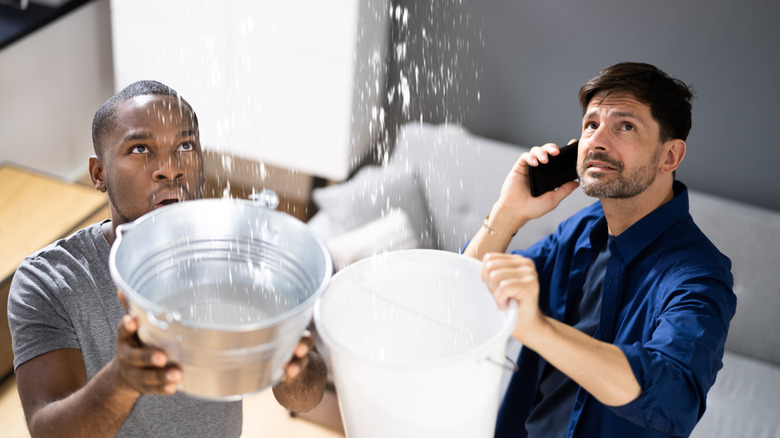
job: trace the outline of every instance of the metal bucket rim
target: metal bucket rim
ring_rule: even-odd
[[[193,321],[186,319],[176,319],[177,323],[186,327],[224,332],[253,331],[277,325],[312,307],[326,288],[332,275],[333,267],[332,259],[325,243],[307,227],[305,223],[290,215],[263,207],[251,201],[236,199],[209,198],[185,201],[151,211],[132,222],[118,225],[115,240],[110,249],[109,264],[109,270],[113,280],[128,300],[147,312],[157,315],[171,315],[169,311],[162,306],[140,294],[120,275],[116,262],[117,253],[126,234],[131,232],[135,228],[159,215],[168,214],[177,209],[182,209],[193,203],[207,204],[212,203],[215,209],[218,205],[234,207],[243,204],[252,208],[261,208],[273,217],[280,218],[275,220],[287,221],[308,234],[312,238],[323,255],[324,271],[322,277],[318,279],[320,285],[307,298],[290,309],[267,320],[248,323],[234,324],[221,324]]]

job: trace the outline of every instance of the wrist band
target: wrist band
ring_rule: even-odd
[[[482,226],[482,228],[484,228],[488,234],[489,235],[495,235],[498,233],[488,225],[489,215],[484,219]],[[511,237],[513,237],[518,233],[516,232],[511,235]]]
[[[483,227],[489,235],[494,235],[498,233],[488,225],[488,218],[485,218],[482,225],[482,229]]]

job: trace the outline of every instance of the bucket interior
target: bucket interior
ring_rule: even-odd
[[[159,306],[176,319],[197,324],[216,325],[251,324],[272,320],[278,316],[290,311],[307,299],[319,285],[290,253],[263,242],[240,241],[236,238],[212,238],[207,240],[192,240],[159,250],[128,273],[128,281],[134,286],[135,292]]]
[[[134,302],[146,310],[185,325],[214,328],[272,324],[297,311],[300,307],[312,305],[316,294],[329,276],[329,258],[321,244],[296,220],[281,213],[237,202],[204,200],[181,203],[190,210],[177,212],[178,205],[167,207],[138,222],[125,232],[112,260],[118,282]],[[192,216],[198,216],[196,221],[188,221]]]
[[[515,315],[509,311],[499,311],[495,302],[479,276],[480,262],[453,253],[429,250],[409,250],[382,254],[351,265],[334,276],[314,311],[317,329],[330,349],[336,348],[373,362],[388,364],[430,364],[465,354],[479,355],[487,345],[507,341]]]

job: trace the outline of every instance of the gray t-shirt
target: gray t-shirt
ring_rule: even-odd
[[[113,358],[116,348],[117,326],[125,311],[118,299],[108,266],[110,248],[102,232],[100,224],[94,224],[27,257],[20,265],[12,281],[8,304],[8,316],[12,337],[15,369],[25,362],[44,353],[63,348],[76,348],[81,350],[89,379]],[[207,401],[178,393],[171,396],[144,395],[140,398],[118,435],[129,437],[240,437],[242,423],[242,402]]]

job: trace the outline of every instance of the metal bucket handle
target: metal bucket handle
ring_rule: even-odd
[[[129,222],[118,225],[116,229],[116,240],[119,240],[125,232],[132,230],[137,224],[134,222]]]
[[[169,313],[163,312],[158,315],[150,311],[147,311],[146,316],[148,321],[153,325],[158,328],[162,330],[167,330],[173,322],[180,321],[181,317],[177,312]]]
[[[498,366],[503,368],[508,371],[515,372],[519,371],[519,367],[516,362],[507,356],[505,356],[505,361],[512,365],[511,366],[505,363],[502,363],[497,361],[491,357],[487,357],[486,360]]]
[[[247,198],[252,201],[257,202],[262,206],[271,210],[276,210],[280,203],[280,199],[278,195],[273,190],[269,189],[264,189],[258,193],[251,193]]]

